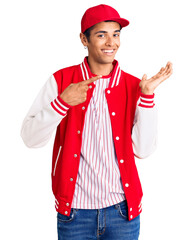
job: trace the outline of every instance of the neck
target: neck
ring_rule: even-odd
[[[97,75],[101,75],[106,76],[104,75],[109,75],[113,69],[113,63],[98,63],[94,61],[88,56],[88,64],[90,69],[93,74]]]

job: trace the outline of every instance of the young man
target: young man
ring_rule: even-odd
[[[121,70],[118,62],[114,59],[120,45],[120,35],[121,29],[129,24],[128,20],[121,18],[117,11],[108,5],[98,5],[87,10],[83,16],[81,23],[81,32],[80,37],[83,45],[88,48],[88,55],[80,65],[68,67],[55,72],[48,80],[37,97],[23,123],[21,135],[27,147],[42,147],[48,142],[53,131],[57,128],[53,152],[52,175],[52,187],[56,202],[56,209],[58,213],[58,240],[114,239],[119,240],[127,239],[138,240],[140,225],[140,214],[142,210],[141,200],[143,194],[135,163],[134,155],[140,158],[145,158],[153,152],[156,146],[156,129],[157,125],[156,112],[154,105],[154,89],[172,74],[172,65],[169,61],[165,68],[161,68],[158,74],[149,79],[144,74],[141,80]]]

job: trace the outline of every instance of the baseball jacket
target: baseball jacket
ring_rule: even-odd
[[[48,80],[40,92],[24,120],[21,131],[21,135],[25,143],[29,147],[42,147],[48,142],[54,130],[57,128],[55,138],[53,149],[52,164],[52,190],[56,200],[57,205],[56,210],[62,214],[70,216],[71,207],[79,165],[79,161],[81,152],[82,134],[84,125],[84,120],[88,105],[95,87],[94,83],[90,83],[87,95],[87,100],[83,103],[73,107],[64,102],[59,96],[70,83],[77,83],[83,81],[92,77],[90,72],[85,66],[87,58],[81,64],[61,69],[54,73]],[[114,144],[125,194],[128,206],[128,221],[139,215],[141,211],[142,189],[135,162],[134,152],[138,158],[144,158],[148,156],[155,150],[156,144],[156,138],[157,120],[155,107],[151,100],[154,97],[141,94],[139,86],[139,79],[121,70],[117,61],[115,59],[112,76],[108,87],[105,91],[111,122]]]

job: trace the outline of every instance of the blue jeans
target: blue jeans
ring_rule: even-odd
[[[59,213],[57,215],[57,220],[58,240],[138,240],[140,228],[140,215],[132,220],[128,221],[128,209],[126,200],[112,206],[100,209],[81,209],[71,208],[70,216],[66,216]]]

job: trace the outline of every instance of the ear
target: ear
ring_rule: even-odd
[[[88,45],[88,41],[86,37],[83,33],[80,33],[80,38],[83,45],[86,46]]]

